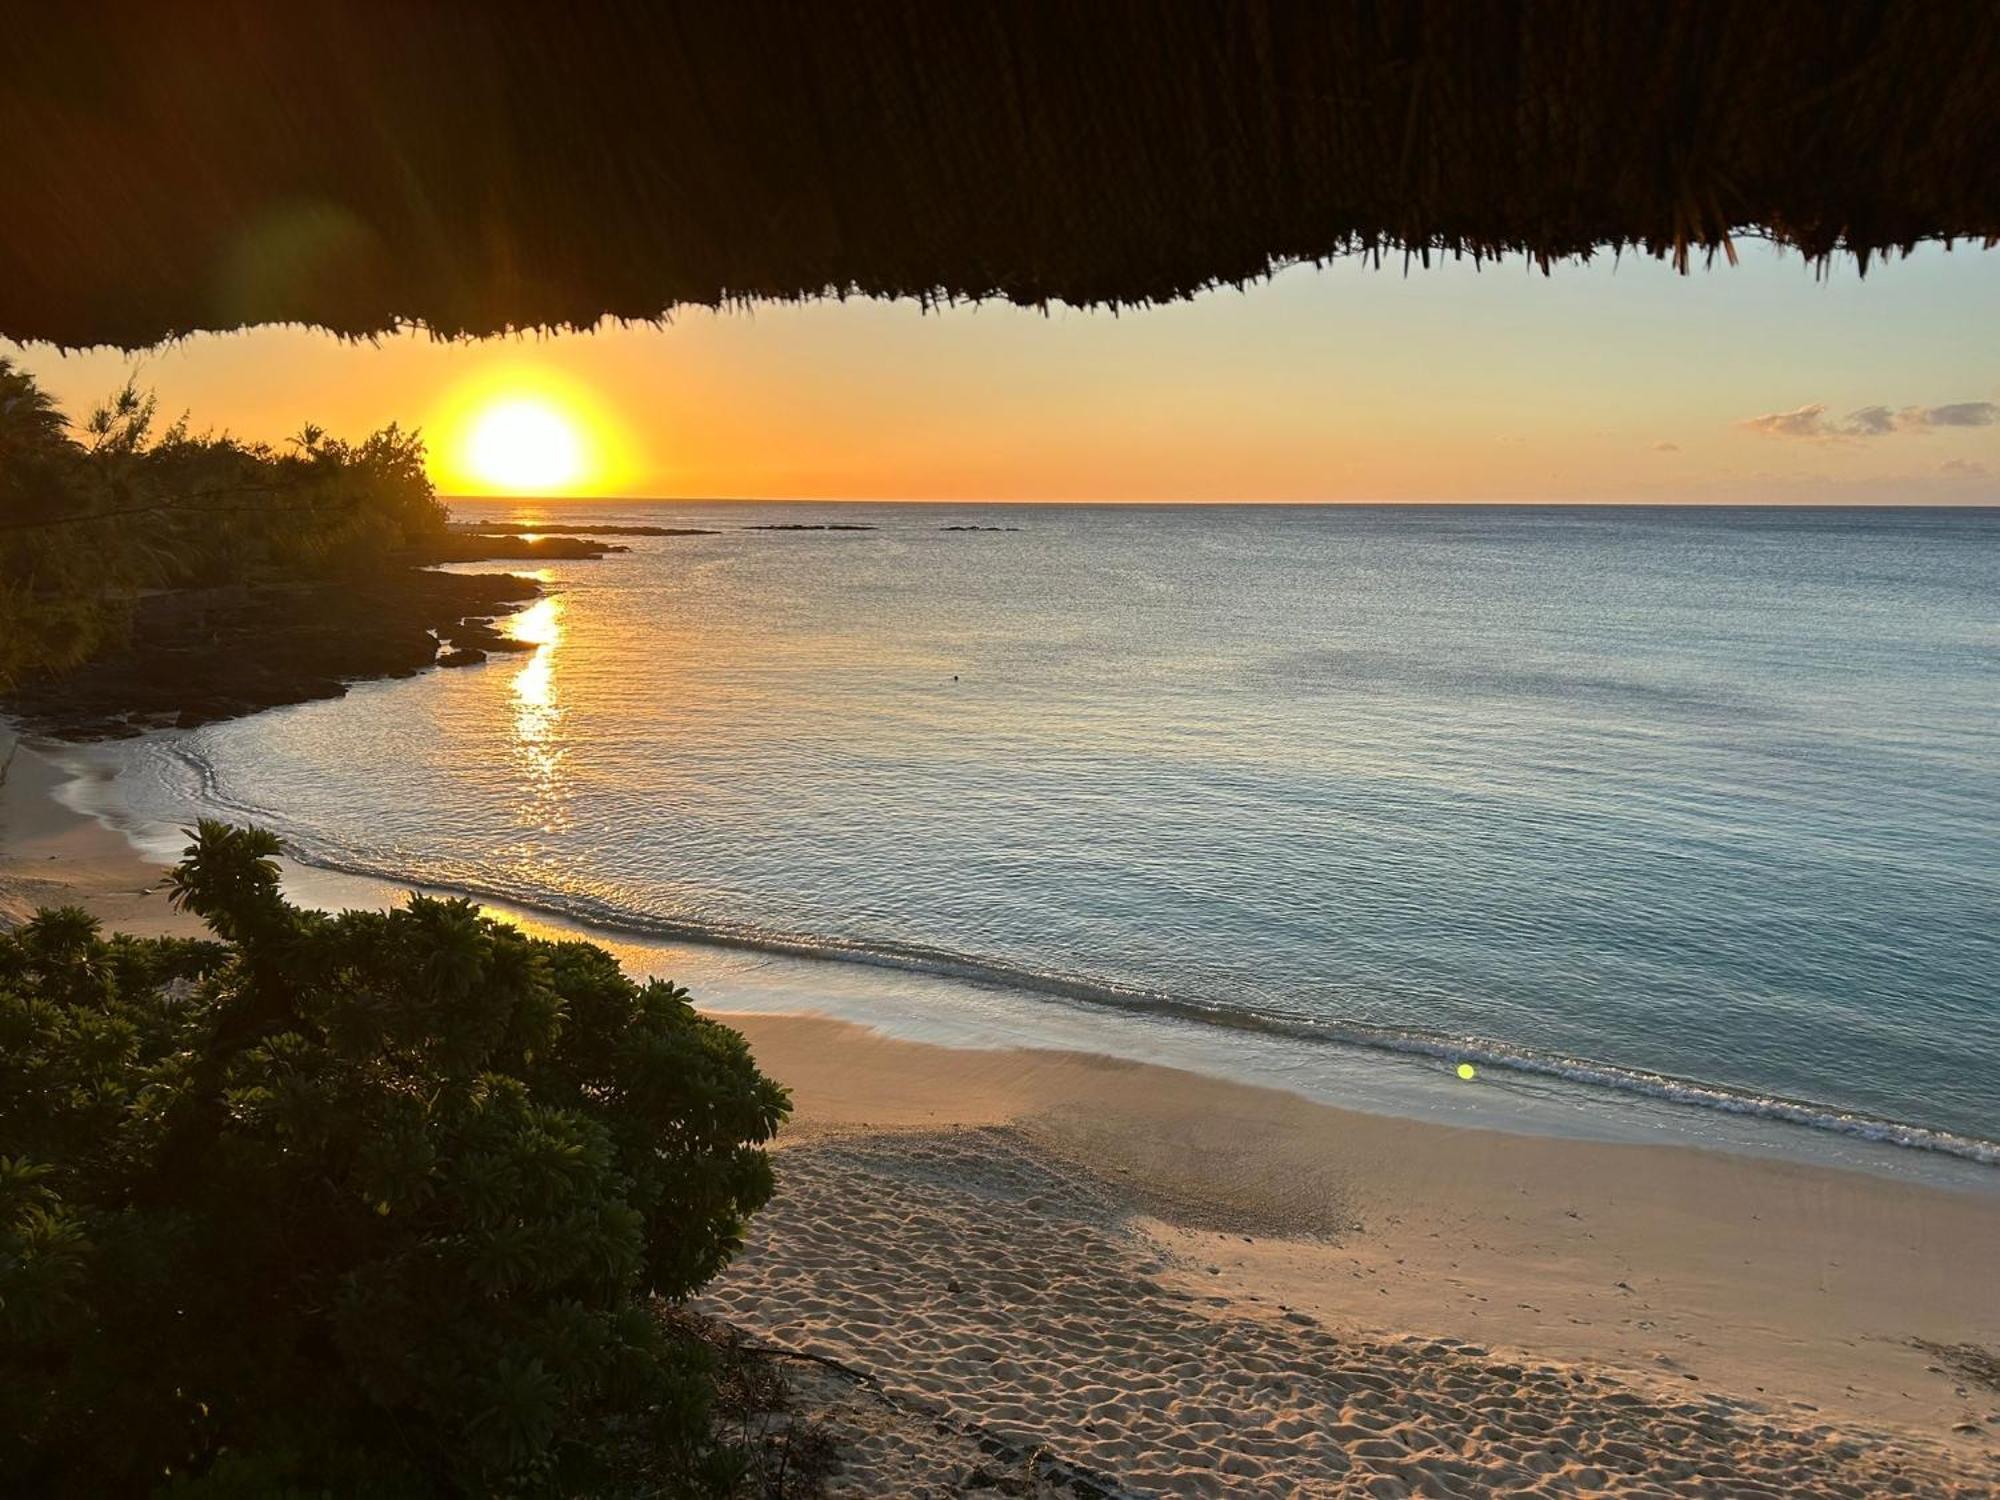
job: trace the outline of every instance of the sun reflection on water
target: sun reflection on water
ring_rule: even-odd
[[[562,599],[560,595],[546,595],[532,605],[510,617],[506,623],[507,633],[515,639],[542,647],[552,647],[560,640],[562,633]]]
[[[564,634],[561,596],[547,596],[510,619],[508,634],[537,648],[511,682],[514,699],[514,755],[522,771],[527,804],[523,811],[549,833],[565,827],[562,768],[568,751],[561,734],[564,711],[557,688],[555,665]]]

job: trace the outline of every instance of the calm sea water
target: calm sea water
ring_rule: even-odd
[[[536,652],[160,740],[159,798],[189,794],[273,825],[310,858],[630,925],[960,973],[1041,993],[1169,1011],[1199,1024],[1446,1055],[1862,1131],[1976,1155],[2000,1132],[2000,512],[1469,508],[841,507],[577,504],[558,518],[716,526],[718,536],[632,540],[630,554],[545,569],[553,594],[517,622]],[[831,520],[874,531],[757,531],[756,524]],[[549,508],[461,505],[461,513],[547,519]]]

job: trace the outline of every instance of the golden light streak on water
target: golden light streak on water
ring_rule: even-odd
[[[533,644],[537,648],[512,681],[514,758],[521,772],[525,801],[545,832],[557,832],[567,825],[563,763],[569,751],[562,734],[564,709],[559,696],[556,669],[564,634],[562,597],[551,594],[512,618],[507,631],[516,639]]]

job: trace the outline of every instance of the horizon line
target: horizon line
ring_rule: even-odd
[[[2000,510],[2000,497],[1978,501],[1592,500],[1472,500],[1116,499],[926,498],[843,496],[833,497],[702,495],[457,494],[438,491],[438,499],[455,502],[517,504],[730,504],[753,505],[896,505],[929,506],[1249,508],[1470,508],[1866,510]]]

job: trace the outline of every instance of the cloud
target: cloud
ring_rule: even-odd
[[[1956,403],[1927,408],[1910,407],[1898,414],[1901,421],[1910,426],[1985,427],[2000,421],[2000,406],[1993,402],[1980,401]]]
[[[1652,444],[1653,451],[1660,452],[1680,452],[1680,444],[1670,441],[1659,441]]]
[[[1984,477],[1990,472],[1985,464],[1976,461],[1963,459],[1954,459],[1944,462],[1940,467],[1940,473],[1957,477]]]
[[[1790,411],[1771,413],[1742,420],[1738,425],[1762,435],[1771,437],[1824,438],[1835,434],[1825,421],[1826,403],[1812,403]]]
[[[1898,426],[1898,415],[1886,406],[1876,405],[1860,409],[1850,414],[1839,430],[1843,435],[1858,436],[1879,436],[1888,434]]]
[[[1897,410],[1885,405],[1872,405],[1855,410],[1839,421],[1828,420],[1826,403],[1811,403],[1789,411],[1775,412],[1745,419],[1736,424],[1761,436],[1822,441],[1883,437],[1899,431],[1921,431],[1934,427],[1985,427],[2000,423],[2000,403],[1981,401],[1953,403],[1933,407],[1907,406]]]

